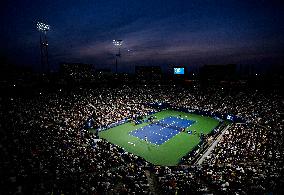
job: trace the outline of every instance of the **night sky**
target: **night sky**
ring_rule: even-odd
[[[91,1],[83,0],[79,1],[67,0],[10,0],[1,2],[1,15],[0,46],[1,58],[6,58],[11,63],[22,65],[30,65],[36,68],[40,65],[39,33],[36,28],[36,22],[41,21],[50,25],[52,29],[48,32],[50,60],[54,70],[60,62],[74,62],[91,63],[99,67],[113,67],[116,50],[112,43],[113,39],[123,39],[122,57],[119,63],[121,70],[133,69],[134,65],[159,65],[166,66],[170,64],[185,65],[194,67],[205,64],[225,64],[229,63],[242,64],[251,64],[259,66],[282,65],[284,61],[284,29],[283,25],[284,7],[281,1],[265,0],[186,0],[182,1],[174,0],[97,0]]]

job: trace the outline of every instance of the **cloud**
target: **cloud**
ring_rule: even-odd
[[[114,30],[114,29],[104,35],[100,33],[100,41],[90,38],[89,42],[74,48],[73,56],[77,56],[82,59],[91,59],[102,64],[109,64],[113,63],[117,49],[112,44],[112,39],[121,39],[124,41],[121,50],[122,54],[121,63],[146,63],[200,63],[240,63],[243,61],[250,61],[259,57],[261,59],[270,56],[274,56],[271,51],[263,55],[261,48],[264,40],[259,39],[254,39],[249,28],[245,30],[232,28],[225,28],[220,22],[208,24],[208,21],[199,20],[199,24],[195,22],[186,22],[190,17],[188,13],[175,16],[165,17],[158,20],[151,21],[151,18],[147,17],[138,18],[127,24],[125,24]]]

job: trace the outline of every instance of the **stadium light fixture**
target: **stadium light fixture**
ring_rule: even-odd
[[[113,44],[116,46],[121,46],[123,41],[121,40],[113,40]]]
[[[47,33],[50,29],[50,25],[38,21],[36,25],[37,29],[40,33],[40,39],[41,61],[42,71],[45,71],[46,67],[48,72],[50,70],[48,56],[48,46]]]
[[[40,31],[45,32],[49,30],[50,30],[50,25],[40,22],[37,22],[37,29]]]
[[[116,59],[115,63],[116,73],[117,74],[118,60],[118,56],[120,59],[121,55],[120,49],[122,45],[122,42],[124,41],[120,40],[113,40],[113,43],[115,47],[118,47],[118,53],[116,55],[115,61]]]

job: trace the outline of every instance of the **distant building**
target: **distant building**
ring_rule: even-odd
[[[90,64],[76,63],[61,63],[60,66],[59,72],[62,77],[63,78],[69,81],[80,82],[89,81],[93,79],[94,77],[94,66]]]
[[[200,75],[203,80],[215,80],[219,81],[224,80],[232,80],[235,78],[236,74],[236,65],[234,64],[231,64],[227,65],[204,65],[204,66],[200,68]]]
[[[162,79],[162,71],[160,66],[135,66],[135,70],[136,80],[139,82],[145,83],[148,82],[160,82]]]
[[[112,72],[110,68],[98,68],[100,69],[96,69],[95,72],[97,75],[112,75]]]

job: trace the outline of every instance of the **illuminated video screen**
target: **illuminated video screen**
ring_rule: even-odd
[[[174,68],[174,74],[181,75],[185,74],[184,73],[184,68]]]

